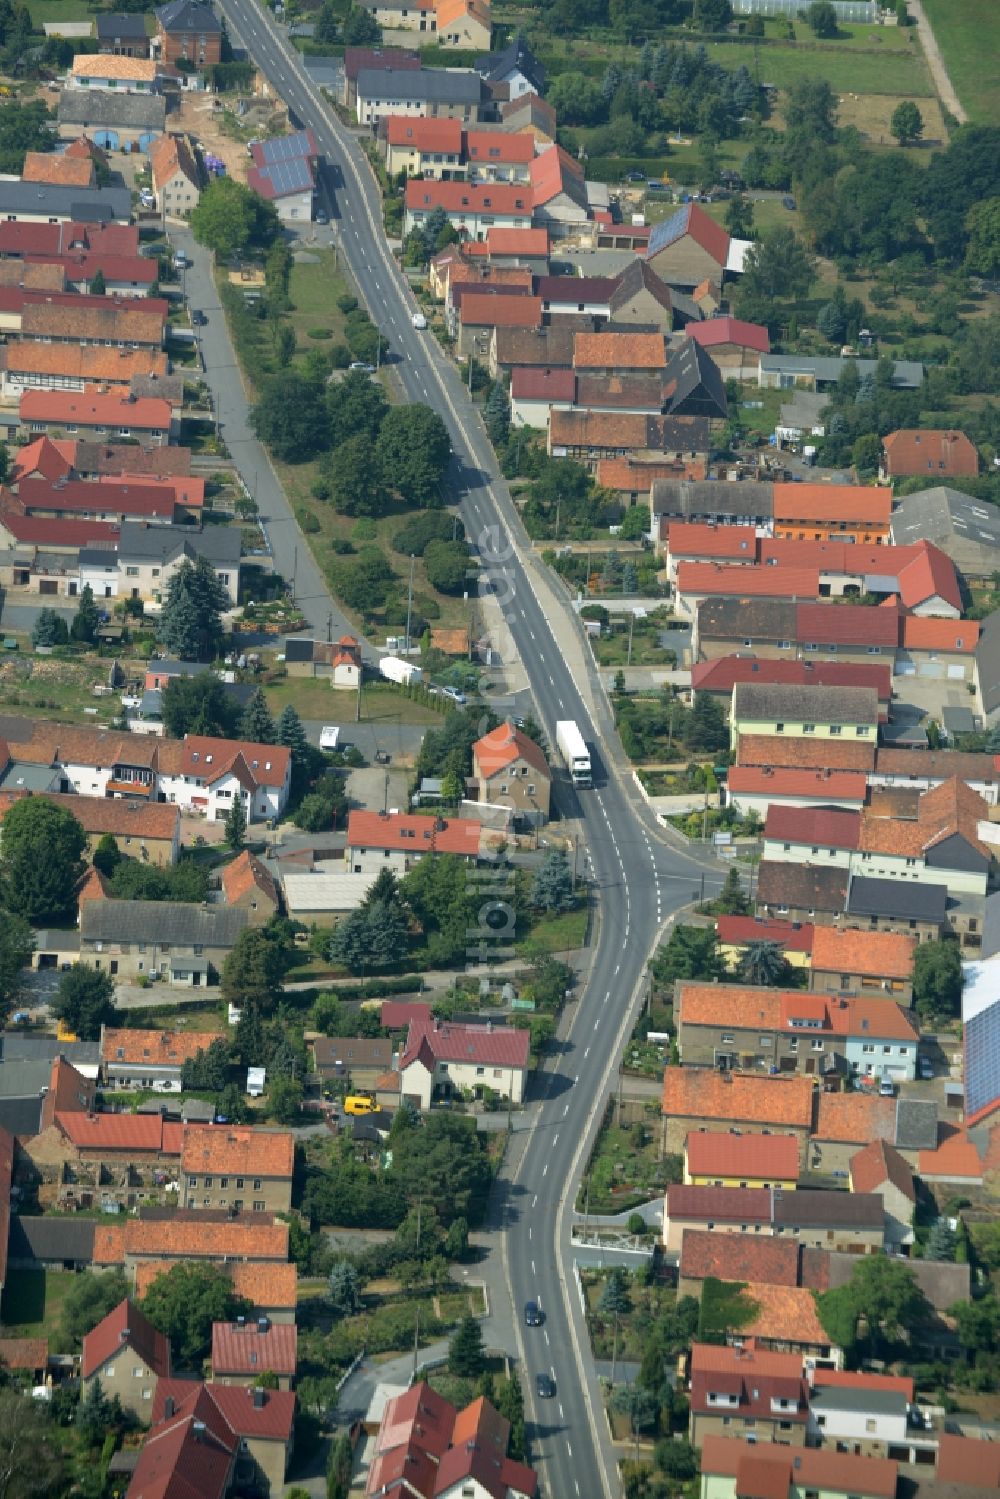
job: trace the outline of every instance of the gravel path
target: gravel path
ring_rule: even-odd
[[[908,6],[914,18],[929,69],[943,107],[961,124],[968,123],[968,114],[960,102],[949,75],[928,17],[920,0],[908,0]]]

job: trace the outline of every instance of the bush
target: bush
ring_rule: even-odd
[[[321,530],[319,520],[310,512],[301,507],[296,513],[297,519],[300,526],[304,533],[309,534],[315,534]]]
[[[332,330],[328,328],[323,327],[321,328],[315,328],[307,330],[307,335],[310,339],[319,340],[328,340],[332,338]]]
[[[359,306],[357,298],[350,294],[342,294],[337,299],[337,305],[340,311],[346,316],[355,311]]]

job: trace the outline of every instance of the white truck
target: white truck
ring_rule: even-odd
[[[411,662],[392,655],[381,658],[379,662],[379,670],[382,676],[389,680],[402,685],[418,684],[422,681],[423,673],[420,667]]]
[[[592,784],[591,762],[589,749],[575,721],[565,720],[556,722],[556,744],[575,786],[588,787]]]

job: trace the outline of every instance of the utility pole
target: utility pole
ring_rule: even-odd
[[[327,643],[332,643],[332,613],[329,613],[327,623]]]
[[[298,549],[296,543],[293,553],[293,568],[292,591],[292,603],[295,604],[297,589],[297,555]]]
[[[627,666],[631,666],[631,660],[633,639],[634,619],[636,618],[633,610],[630,615],[627,656]]]
[[[409,653],[410,647],[410,633],[412,613],[413,582],[415,558],[414,554],[411,554],[410,561],[410,568],[408,590],[407,616],[406,620],[405,643],[405,650]]]
[[[357,699],[356,702],[356,715],[355,722],[361,722],[361,705],[362,683],[362,675],[359,671]]]
[[[614,1389],[617,1358],[619,1322],[619,1314],[616,1309],[614,1317],[613,1348],[611,1366],[610,1383],[612,1390]]]
[[[415,1305],[415,1321],[414,1336],[413,1359],[413,1378],[416,1382],[418,1368],[419,1332],[419,1301]]]

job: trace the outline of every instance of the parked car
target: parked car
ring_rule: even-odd
[[[413,314],[411,319],[413,328],[419,330],[424,330],[428,327],[426,317],[422,312],[417,312]]]
[[[325,210],[319,208],[314,215],[314,222],[320,225],[327,225],[329,222],[329,217]]]
[[[367,374],[375,373],[375,366],[363,361],[352,361],[349,366],[349,370],[353,372],[361,372]]]
[[[625,181],[634,182],[638,183],[646,181],[645,173],[637,170],[632,170],[625,174]]]
[[[896,1086],[892,1077],[884,1074],[880,1079],[878,1091],[880,1097],[895,1097]]]
[[[784,208],[790,211],[795,210],[797,206],[796,201],[793,196],[787,195],[782,197],[782,204]]]
[[[207,316],[202,310],[194,309],[191,314],[191,319],[194,326],[205,326],[208,322]]]
[[[391,758],[389,752],[382,750],[378,750],[375,754],[374,759],[376,764],[382,765],[386,765],[390,764]]]
[[[374,1099],[365,1095],[349,1095],[344,1099],[343,1109],[346,1114],[357,1116],[378,1112],[378,1105]]]
[[[929,1057],[925,1056],[919,1057],[918,1067],[919,1077],[923,1080],[928,1080],[933,1079],[935,1075],[933,1063]]]
[[[440,690],[442,695],[447,697],[461,707],[467,703],[467,699],[466,694],[456,688],[448,686],[443,686]]]
[[[188,256],[182,251],[177,251],[173,257],[173,266],[177,269],[185,269],[190,263]]]

